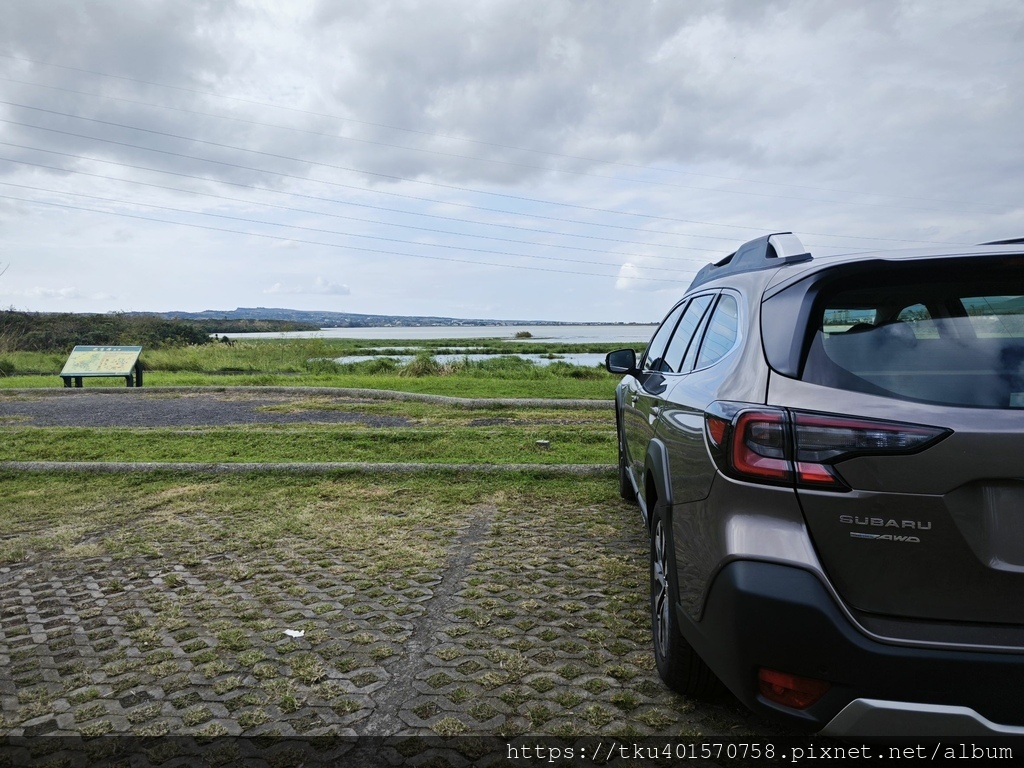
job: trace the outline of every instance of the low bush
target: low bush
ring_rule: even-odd
[[[406,364],[400,371],[400,375],[418,377],[440,375],[442,367],[433,356],[428,352],[422,352],[417,354],[415,358]]]
[[[45,352],[58,350],[68,352],[76,345],[137,345],[153,348],[208,344],[211,340],[206,331],[187,321],[167,320],[154,316],[142,315],[108,314],[34,313],[6,310],[0,312],[0,334],[7,351]]]

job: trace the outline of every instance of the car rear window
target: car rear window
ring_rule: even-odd
[[[990,408],[1024,408],[1024,275],[1020,270],[980,268],[978,264],[953,268],[932,262],[915,269],[905,268],[887,275],[862,275],[834,283],[821,289],[809,318],[814,331],[800,378],[828,386],[931,403]]]

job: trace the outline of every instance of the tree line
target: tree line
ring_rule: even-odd
[[[0,312],[0,351],[69,352],[75,345],[133,345],[154,348],[207,344],[216,340],[211,334],[249,332],[272,332],[310,329],[306,325],[292,322],[260,320],[193,320],[167,319],[154,315],[122,314],[39,313],[5,310]]]

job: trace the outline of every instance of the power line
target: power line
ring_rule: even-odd
[[[549,157],[649,171],[748,184],[754,184],[841,194],[864,194],[883,198],[993,207],[993,203],[898,195],[779,182],[753,180],[721,175],[707,174],[684,170],[587,157],[485,141],[463,137],[367,121],[250,99],[105,73],[98,71],[39,61],[0,53],[0,57],[41,66],[45,66],[97,76],[204,96],[290,112],[408,133],[429,137],[462,142],[499,149],[530,153]],[[180,111],[223,119],[239,120],[243,122],[316,134],[307,130],[261,123],[230,116],[226,116],[117,97],[7,78],[0,79],[30,86],[110,99],[152,107]],[[431,153],[487,162],[516,165],[550,171],[597,176],[603,178],[617,178],[596,174],[524,164],[456,154],[347,137],[336,137],[360,142],[415,151]],[[726,192],[740,194],[753,194],[745,191],[726,190]],[[873,205],[869,203],[847,203],[843,201],[832,201],[848,204],[858,204]],[[638,183],[660,183],[636,180],[628,180]],[[879,239],[866,237],[861,239]],[[333,134],[317,134],[328,136]]]
[[[290,174],[155,148],[7,119],[0,118],[1,122],[57,134],[69,136],[176,157],[210,163],[258,173],[352,189],[367,191],[365,187]],[[371,172],[364,173],[398,181],[404,181],[455,190],[559,207],[565,207],[593,212],[688,224],[695,224],[749,230],[761,232],[779,229],[775,227],[758,227],[693,220],[600,208],[471,189]],[[585,224],[589,226],[600,226],[630,229],[634,231],[649,231],[641,228],[624,227],[602,223],[581,222],[533,213],[512,212],[464,203],[452,203],[435,199],[385,191],[373,190],[377,194],[387,194],[425,202],[450,204],[473,209],[532,217],[541,219]],[[359,173],[363,171],[284,156],[202,140],[166,134],[148,129],[127,128],[144,131],[195,143],[207,144],[221,148],[253,153],[304,164],[318,165],[336,170]],[[933,242],[890,238],[871,238],[824,233],[806,232],[815,236],[908,243]],[[731,240],[735,239],[706,235],[688,235],[686,236]],[[89,118],[76,118],[103,123]]]
[[[763,193],[750,190],[723,189],[680,184],[649,179],[627,178],[609,175],[457,153],[361,138],[271,123],[228,115],[154,103],[7,78],[0,77],[2,81],[159,109],[241,123],[247,125],[270,128],[337,140],[484,163],[637,184],[725,194],[733,194],[810,202],[851,205],[888,206],[887,204],[842,200],[827,200]],[[724,180],[844,194],[869,194],[876,197],[950,203],[958,205],[980,205],[994,208],[994,204],[916,197],[896,196],[873,193],[850,193],[839,190],[801,185],[770,182],[753,182],[737,178],[680,172],[717,180]],[[620,163],[549,153],[566,159],[585,160],[596,163],[613,164],[649,171],[674,172],[670,169],[663,169],[633,164]],[[71,117],[77,116],[13,102],[1,102],[9,105]],[[145,129],[113,123],[112,125],[140,130]],[[501,148],[522,151],[514,147],[494,145]],[[78,119],[102,122],[93,118],[78,117]],[[913,210],[935,210],[914,208]]]
[[[0,122],[73,137],[175,157],[219,165],[231,168],[306,182],[312,182],[349,189],[355,189],[363,192],[372,191],[364,187],[252,167],[235,163],[165,150],[42,126],[1,118]],[[441,200],[385,191],[371,190],[375,193],[391,195],[434,204],[442,203],[486,211],[526,216],[550,220],[585,224],[589,226],[607,226],[630,229],[634,231],[648,231],[641,228],[623,227],[601,223],[582,222],[534,213],[526,214],[461,203],[452,203]],[[590,211],[665,220],[682,223],[711,224],[715,226],[731,226],[735,228],[765,231],[765,228],[748,227],[739,225],[719,225],[711,223],[596,208],[571,204],[535,200],[535,202]],[[483,193],[505,197],[516,198],[498,193]]]
[[[499,264],[446,257],[382,250],[335,243],[306,240],[257,232],[249,232],[192,223],[169,220],[116,211],[111,211],[48,201],[30,199],[0,194],[0,199],[100,214],[226,233],[263,238],[278,241],[358,251],[383,255],[400,256],[489,267],[506,268],[604,278],[616,278],[620,276],[509,264]],[[630,276],[626,279],[679,284],[683,284],[689,281],[660,278],[649,278]]]
[[[73,196],[120,205],[130,205],[190,215],[204,216],[267,226],[272,226],[330,235],[368,239],[379,241],[494,255],[557,261],[595,266],[618,267],[622,265],[556,257],[500,251],[438,243],[425,243],[381,236],[329,230],[301,225],[288,224],[214,212],[189,210],[168,206],[109,198],[82,193],[42,188],[10,182],[0,181],[1,185],[34,191]],[[694,269],[685,270],[655,267],[637,267],[644,269],[668,272],[694,272]],[[609,255],[614,255],[608,252],[600,252]]]
[[[539,245],[535,242],[439,229],[358,217],[323,211],[317,211],[232,197],[205,192],[117,177],[74,169],[67,169],[29,161],[0,156],[0,160],[21,165],[105,180],[131,184],[144,187],[206,197],[213,199],[261,206],[294,212],[354,221],[382,226],[387,226],[462,237],[491,240],[528,245]],[[611,251],[554,243],[543,243],[541,247],[576,250],[595,253],[667,260],[686,259],[694,259],[697,257],[679,256],[674,257]],[[352,203],[325,198],[218,180],[217,183],[230,184],[243,188],[311,199],[326,202],[347,205],[363,205],[358,203]],[[633,241],[623,241],[584,235],[561,233],[543,230],[526,230],[528,231],[572,237],[606,240],[613,242],[676,248],[689,248],[681,246],[642,243]],[[484,226],[507,226],[446,217],[436,217]],[[157,170],[123,163],[114,164],[140,170]],[[203,177],[174,173],[194,180],[207,181]],[[370,206],[382,210],[405,214],[410,212]],[[720,252],[720,249],[709,249],[691,248],[696,250]],[[413,215],[430,216],[435,215],[418,213]],[[93,159],[80,156],[74,156],[83,159]],[[517,229],[524,229],[520,227],[511,227]],[[5,141],[1,145],[8,145]]]
[[[629,244],[721,253],[722,249],[707,249],[697,247],[623,240],[576,233],[564,233],[493,222],[479,222],[473,220],[390,208],[352,201],[335,199],[244,184],[223,179],[212,179],[164,169],[135,165],[107,159],[0,141],[0,146],[7,146],[77,159],[208,182],[332,203],[459,222],[481,226],[491,226],[530,232]],[[466,203],[445,201],[330,181],[314,179],[219,161],[210,161],[239,169],[301,181],[309,181],[335,187],[435,204],[441,204],[503,215],[520,216],[527,215],[519,212],[474,205]],[[601,222],[593,222],[534,214],[528,214],[532,218],[591,227],[599,227],[619,230],[679,236],[680,233],[632,227]],[[206,162],[205,158],[168,152],[135,145],[126,146]],[[735,242],[735,238],[718,236],[688,234],[684,236]],[[80,134],[69,134],[81,138],[93,138]],[[73,172],[61,168],[61,172]]]
[[[376,177],[394,181],[417,184],[473,194],[495,196],[525,202],[556,206],[565,206],[603,213],[639,216],[646,218],[679,221],[673,218],[603,209],[486,190],[482,190],[382,173],[363,169],[337,165],[221,143],[157,130],[63,112],[4,100],[0,100],[0,104],[106,126],[141,132],[163,137],[230,150],[250,153],[276,159]],[[774,199],[788,199],[806,202],[891,208],[922,211],[946,212],[940,209],[911,206],[895,206],[890,204],[850,201],[813,199],[740,190],[717,190],[707,188],[640,180],[623,179],[595,174],[580,173],[582,175],[635,183],[658,185],[715,193],[737,194]]]

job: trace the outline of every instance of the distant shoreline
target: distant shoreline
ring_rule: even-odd
[[[629,322],[570,321],[534,320],[505,320],[481,318],[459,318],[436,316],[406,316],[383,314],[369,314],[323,311],[298,310],[282,308],[255,307],[221,311],[184,312],[180,311],[146,313],[142,312],[127,314],[152,315],[167,319],[197,320],[207,322],[222,320],[233,321],[243,320],[286,321],[312,325],[325,329],[331,328],[424,327],[462,327],[607,326],[611,325],[632,326],[643,326],[649,323]]]
[[[216,334],[235,339],[274,339],[305,338],[425,341],[447,339],[474,339],[497,338],[510,342],[539,343],[579,343],[646,342],[652,335],[657,324],[601,324],[597,323],[577,324],[559,324],[427,326],[423,325],[409,326],[334,327],[313,331],[248,333],[234,333]],[[516,333],[527,330],[531,335],[526,338],[515,338]]]

